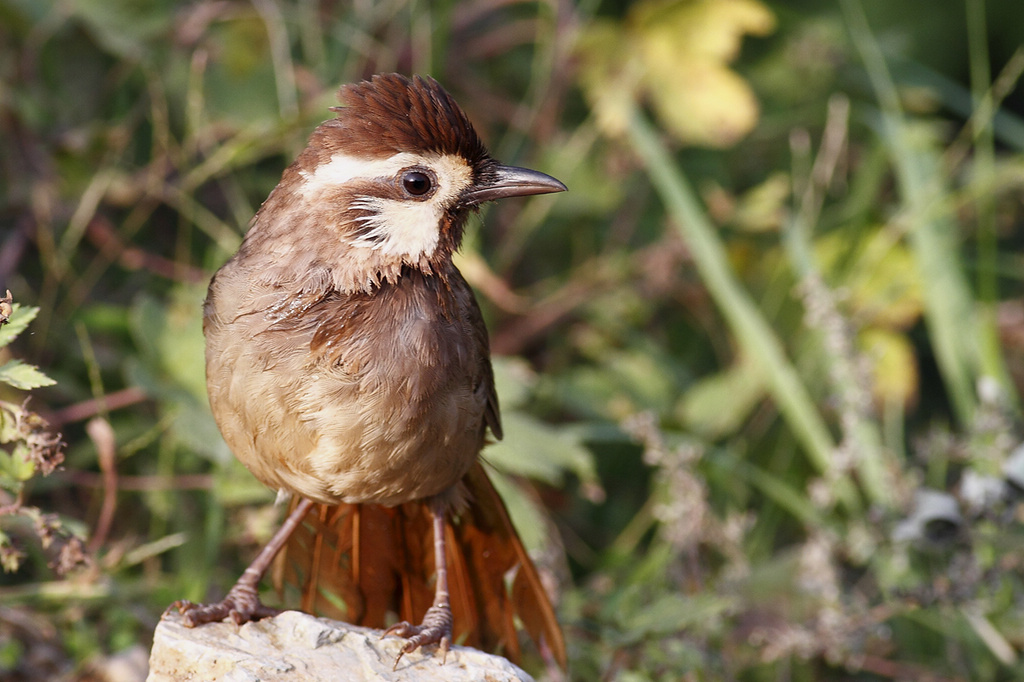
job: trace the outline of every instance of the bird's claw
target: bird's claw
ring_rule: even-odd
[[[277,615],[280,611],[262,604],[255,590],[244,585],[235,585],[222,601],[209,604],[197,604],[187,600],[176,601],[173,606],[184,616],[184,624],[188,627],[195,627],[203,624],[222,621],[229,616],[234,623],[239,626],[245,623]]]
[[[398,664],[404,654],[410,653],[423,646],[431,644],[438,644],[442,655],[441,665],[444,665],[452,639],[453,616],[449,604],[433,605],[425,615],[420,625],[414,626],[405,621],[393,625],[383,632],[381,638],[391,635],[407,638],[407,642],[402,648],[395,660],[393,669],[397,669]]]

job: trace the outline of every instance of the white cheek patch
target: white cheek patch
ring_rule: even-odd
[[[362,225],[362,235],[350,242],[355,246],[368,247],[389,255],[405,256],[414,260],[423,255],[432,255],[439,240],[438,224],[444,209],[432,200],[422,201],[382,199],[377,197],[362,197],[353,205],[370,213],[358,219]]]
[[[311,173],[303,173],[305,181],[300,191],[308,199],[315,200],[320,193],[357,179],[389,181],[400,171],[411,166],[421,166],[431,169],[437,177],[437,188],[429,199],[387,199],[371,195],[360,196],[352,206],[366,211],[367,215],[360,218],[360,235],[349,242],[354,246],[368,248],[414,261],[423,256],[431,256],[439,243],[439,225],[444,212],[458,194],[472,183],[472,172],[465,160],[456,155],[398,153],[386,159],[368,160],[339,153]]]

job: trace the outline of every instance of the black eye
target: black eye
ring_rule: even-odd
[[[431,190],[432,186],[432,181],[429,175],[420,171],[408,171],[402,176],[402,181],[405,191],[414,196],[423,196]]]

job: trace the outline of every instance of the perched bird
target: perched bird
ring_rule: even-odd
[[[257,213],[238,252],[213,276],[204,308],[207,384],[214,417],[232,452],[263,484],[294,495],[289,518],[221,602],[207,605],[178,602],[189,626],[230,617],[238,624],[276,613],[257,598],[258,583],[283,548],[279,577],[298,584],[306,608],[328,607],[353,622],[383,628],[390,613],[406,619],[386,631],[407,638],[403,654],[436,642],[444,653],[455,636],[515,657],[518,651],[514,617],[564,666],[564,643],[547,594],[479,460],[488,429],[499,440],[502,434],[485,327],[474,294],[452,261],[469,215],[485,201],[563,191],[566,186],[546,174],[500,164],[489,155],[465,113],[434,79],[390,74],[342,87],[335,118],[321,124]]]

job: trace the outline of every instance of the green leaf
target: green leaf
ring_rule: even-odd
[[[489,475],[493,484],[504,502],[515,527],[525,547],[532,552],[542,552],[550,543],[551,523],[535,498],[501,472],[490,470]]]
[[[758,404],[766,395],[766,383],[758,365],[747,357],[726,370],[698,381],[684,396],[677,407],[677,414],[686,426],[707,438],[717,438],[738,431]]]
[[[709,621],[719,620],[735,608],[735,599],[729,596],[710,594],[692,596],[671,593],[660,596],[656,601],[624,615],[622,625],[626,637],[633,642],[642,641],[651,637],[680,632],[688,628],[696,626],[709,627]]]
[[[592,454],[572,433],[556,428],[528,415],[514,411],[503,414],[504,440],[489,446],[484,452],[484,458],[501,470],[510,473],[540,480],[552,485],[560,485],[564,472],[570,471],[587,482],[596,480]]]
[[[893,239],[894,230],[872,225],[851,245],[851,235],[845,231],[837,231],[816,240],[815,247],[829,281],[836,288],[841,288],[848,293],[848,302],[854,316],[864,324],[892,329],[908,329],[919,321],[923,310],[924,288],[914,255],[906,245]]]
[[[133,305],[130,314],[130,322],[133,335],[141,350],[145,367],[157,383],[146,388],[160,397],[176,400],[178,396],[166,394],[183,387],[195,398],[205,403],[206,399],[204,340],[202,333],[202,304],[204,287],[182,287],[174,291],[169,301],[159,300],[147,294],[140,295]]]
[[[36,468],[28,448],[22,443],[17,443],[10,454],[0,449],[0,487],[13,491],[17,491],[23,482],[28,480],[34,476]]]
[[[0,382],[5,383],[15,388],[23,390],[29,390],[39,387],[52,385],[57,383],[45,375],[38,368],[18,360],[10,360],[0,368]]]
[[[13,441],[20,436],[15,415],[11,411],[12,407],[8,407],[6,404],[0,403],[0,443],[8,443]]]
[[[764,233],[777,231],[787,215],[786,203],[791,193],[791,179],[787,173],[776,171],[760,184],[747,191],[738,199],[735,211],[731,218],[731,223],[740,230],[752,233]]]
[[[39,312],[39,307],[22,307],[19,303],[14,303],[12,307],[12,313],[8,323],[0,327],[0,349],[11,343],[28,325],[35,318]]]
[[[492,359],[495,383],[501,409],[510,411],[527,403],[531,393],[537,381],[536,375],[525,360],[518,358],[498,356]]]

